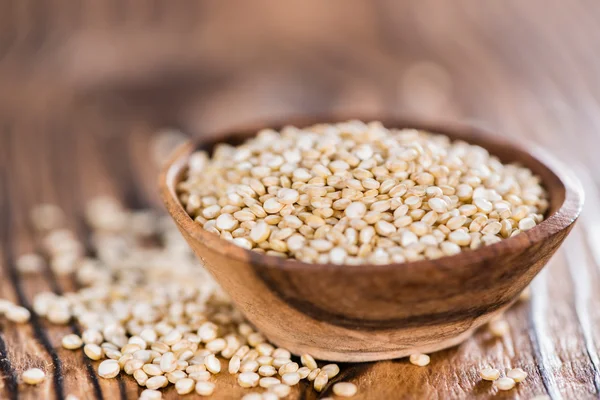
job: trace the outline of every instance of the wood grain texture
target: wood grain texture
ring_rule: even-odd
[[[549,2],[544,0],[488,2],[470,0],[402,2],[390,0],[369,2],[257,1],[244,5],[224,2],[152,1],[85,1],[49,0],[44,2],[0,0],[0,265],[0,296],[28,306],[34,293],[43,290],[69,290],[72,281],[55,279],[47,273],[41,277],[22,276],[15,271],[14,258],[36,246],[36,238],[26,222],[27,208],[42,201],[53,201],[70,209],[70,224],[84,234],[80,221],[84,201],[96,194],[113,193],[129,206],[160,206],[155,183],[157,172],[147,159],[149,139],[157,127],[173,124],[201,134],[263,118],[328,112],[402,114],[470,121],[517,141],[526,138],[545,147],[577,170],[587,193],[586,207],[572,235],[534,283],[532,300],[508,310],[511,335],[495,340],[482,330],[460,346],[433,354],[430,366],[418,369],[404,360],[344,365],[340,378],[357,382],[362,399],[485,399],[490,397],[528,399],[539,394],[549,394],[555,399],[591,399],[600,397],[598,350],[600,346],[600,220],[600,157],[600,79],[597,73],[600,7],[596,1]],[[0,398],[53,399],[72,393],[83,399],[135,399],[140,390],[130,378],[110,382],[93,376],[80,354],[59,349],[60,336],[77,327],[54,327],[38,321],[19,327],[0,319]],[[491,365],[501,368],[521,366],[530,374],[528,380],[512,391],[498,394],[476,376],[479,368]],[[31,366],[44,366],[50,378],[40,387],[25,387],[18,382],[21,371]],[[242,392],[229,376],[219,376],[216,399],[237,398]],[[290,398],[314,399],[332,394],[330,386],[320,395],[303,385]],[[164,397],[177,398],[172,389]]]
[[[559,247],[570,231],[582,208],[583,196],[581,185],[566,167],[533,145],[527,151],[470,125],[372,117],[362,119],[367,121],[379,120],[388,128],[415,128],[447,135],[454,140],[462,140],[482,146],[505,162],[515,162],[525,166],[541,177],[549,194],[550,209],[546,220],[531,230],[491,246],[432,261],[427,260],[389,265],[313,265],[295,260],[284,260],[242,249],[206,231],[188,215],[178,198],[177,184],[186,179],[188,158],[195,149],[211,152],[218,143],[236,144],[264,128],[280,129],[283,125],[272,121],[250,128],[241,128],[217,136],[207,133],[210,138],[182,147],[165,167],[159,179],[161,194],[167,210],[198,257],[253,324],[272,342],[298,355],[307,353],[324,360],[351,362],[363,362],[405,357],[417,352],[428,353],[456,345],[465,340],[479,327],[505,311],[519,296]],[[348,117],[321,116],[307,121],[289,119],[286,123],[301,127],[328,122],[347,121]]]

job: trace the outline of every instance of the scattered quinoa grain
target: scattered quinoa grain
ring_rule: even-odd
[[[354,396],[357,392],[357,388],[355,384],[348,382],[338,382],[333,385],[333,392],[336,396],[345,397],[350,397]]]
[[[189,378],[185,378],[178,380],[175,384],[175,388],[178,394],[183,395],[191,393],[194,390],[195,386],[195,381]]]
[[[153,376],[149,378],[146,382],[146,387],[149,389],[157,390],[158,389],[164,387],[168,384],[168,380],[165,376],[159,375],[157,376]]]
[[[259,379],[259,386],[265,388],[269,388],[276,385],[281,383],[282,382],[278,379],[273,377],[264,377]]]
[[[242,398],[242,400],[264,400],[262,399],[262,395],[263,394],[254,392],[255,393],[251,393],[245,394]]]
[[[497,380],[500,376],[500,372],[498,369],[492,368],[485,368],[481,370],[480,370],[479,374],[483,380],[492,381],[493,381]]]
[[[504,377],[494,381],[494,386],[498,388],[499,390],[503,391],[507,391],[513,389],[515,385],[515,381],[512,379],[508,377]]]
[[[320,368],[315,368],[317,369],[312,370],[309,374],[306,379],[309,381],[314,381],[319,374],[320,374],[321,370]]]
[[[38,368],[32,368],[23,372],[22,376],[23,382],[29,385],[36,385],[44,381],[46,376],[45,372],[42,370]]]
[[[101,347],[96,344],[86,344],[83,349],[84,352],[86,356],[92,360],[97,361],[101,359],[103,355],[103,351]]]
[[[412,364],[423,367],[424,366],[428,365],[430,362],[430,357],[425,354],[418,353],[410,355],[409,360]]]
[[[519,368],[514,368],[516,369],[511,369],[507,374],[506,373],[507,377],[512,379],[516,382],[519,383],[523,381],[527,378],[528,374],[523,369]]]
[[[312,356],[308,354],[303,354],[301,357],[301,361],[302,365],[312,370],[318,367],[317,363],[316,362]]]
[[[74,350],[78,349],[82,347],[83,343],[82,339],[77,335],[75,334],[69,334],[65,336],[64,336],[61,341],[62,345],[65,349]]]
[[[307,367],[302,367],[295,371],[299,374],[300,378],[301,379],[305,379],[310,374],[311,370]]]
[[[205,359],[205,365],[208,371],[214,374],[218,374],[220,372],[221,368],[221,364],[218,358],[213,354],[209,354]]]
[[[501,337],[509,333],[510,328],[508,322],[504,319],[497,319],[489,322],[488,327],[489,330],[492,334],[493,335],[497,337]]]
[[[253,372],[243,372],[238,375],[238,384],[242,387],[248,388],[251,387],[256,387],[258,384],[260,378],[258,374]]]
[[[289,372],[282,375],[281,376],[281,382],[289,386],[293,386],[297,384],[300,380],[300,375],[296,372]]]
[[[299,367],[297,363],[293,362],[289,362],[280,367],[278,371],[279,375],[284,375],[284,374],[298,371]]]
[[[27,308],[16,305],[12,305],[5,311],[5,315],[8,320],[16,323],[21,324],[28,322],[30,320],[31,314]]]
[[[322,370],[317,376],[313,382],[313,386],[314,388],[317,392],[321,392],[328,382],[328,378],[326,373]]]
[[[198,395],[205,396],[209,396],[213,394],[215,388],[215,384],[211,382],[199,381],[201,382],[197,382],[195,386],[195,390]]]
[[[42,271],[45,264],[43,257],[38,254],[32,253],[20,255],[16,262],[16,266],[19,272],[26,274],[31,274],[38,273]]]
[[[144,389],[140,395],[140,396],[139,400],[158,400],[162,399],[162,394],[160,391],[153,389]]]
[[[258,372],[261,376],[269,377],[277,374],[277,370],[271,365],[264,365],[259,367]]]
[[[270,391],[276,394],[279,398],[283,398],[289,395],[291,391],[291,387],[287,385],[283,384],[277,384],[270,387],[269,390]]]
[[[323,365],[322,369],[327,375],[329,379],[331,379],[338,375],[340,371],[339,366],[336,364],[328,364],[324,366]]]
[[[103,378],[109,379],[114,378],[118,375],[120,371],[120,367],[118,361],[114,360],[106,360],[101,362],[98,368],[98,375]]]
[[[239,356],[235,355],[230,359],[228,367],[228,372],[231,374],[236,374],[240,369],[241,364],[241,360]]]

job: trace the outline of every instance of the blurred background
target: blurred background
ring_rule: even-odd
[[[467,120],[515,138],[527,137],[553,150],[567,160],[576,160],[595,172],[600,166],[596,153],[600,123],[600,52],[596,51],[600,36],[600,4],[595,1],[514,0],[490,2],[468,0],[452,1],[357,1],[257,0],[250,2],[163,0],[107,0],[103,1],[57,0],[0,0],[0,145],[6,149],[26,146],[57,147],[49,158],[75,158],[80,151],[60,151],[78,135],[90,136],[91,147],[130,157],[122,148],[150,137],[159,127],[174,126],[193,136],[249,122],[290,115],[337,113],[368,115],[384,114]],[[4,162],[6,167],[33,155],[23,149],[23,155]]]

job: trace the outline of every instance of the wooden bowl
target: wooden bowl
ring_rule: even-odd
[[[545,220],[532,229],[493,245],[432,261],[428,260],[386,265],[357,265],[311,264],[264,255],[243,249],[208,232],[190,218],[178,200],[175,188],[185,172],[188,156],[195,149],[209,150],[218,142],[240,143],[264,127],[281,128],[281,123],[261,124],[202,139],[196,144],[182,147],[160,175],[160,187],[165,205],[198,257],[249,320],[273,343],[296,354],[309,353],[318,359],[348,362],[381,360],[402,357],[418,352],[428,353],[456,345],[471,335],[474,330],[510,306],[552,256],[570,231],[582,208],[583,194],[580,183],[564,166],[538,148],[529,145],[526,150],[472,126],[453,123],[442,124],[380,118],[386,127],[425,129],[485,147],[504,162],[520,162],[540,176],[550,195],[550,209]],[[292,125],[305,126],[320,122],[334,122],[348,119],[319,119],[287,122]]]

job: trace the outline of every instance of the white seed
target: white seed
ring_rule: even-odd
[[[168,379],[164,376],[160,375],[158,376],[153,376],[149,378],[146,382],[146,386],[148,389],[155,390],[164,387],[168,384]]]
[[[339,366],[336,364],[328,364],[324,366],[323,365],[322,369],[327,375],[330,380],[339,374],[340,370]]]
[[[502,319],[495,319],[497,320],[492,320],[488,325],[488,329],[493,335],[497,337],[501,337],[509,333],[510,328],[508,323],[506,320]]]
[[[212,374],[208,371],[199,371],[197,372],[189,373],[189,378],[193,379],[195,381],[206,381],[210,380]]]
[[[269,214],[273,214],[278,213],[282,209],[284,205],[275,198],[271,198],[267,200],[266,200],[264,204],[263,205],[263,209]]]
[[[158,376],[163,375],[164,372],[162,370],[159,365],[151,364],[145,364],[142,368],[144,372],[150,376]]]
[[[44,381],[46,376],[45,372],[42,370],[38,368],[32,368],[23,372],[22,376],[23,382],[29,385],[36,385]]]
[[[277,196],[278,201],[283,204],[292,204],[299,200],[299,192],[293,189],[283,188],[278,191]]]
[[[230,231],[236,228],[238,224],[238,221],[230,214],[222,214],[217,217],[216,222],[216,227],[220,230]]]
[[[253,227],[250,233],[250,237],[255,243],[259,243],[263,242],[267,240],[271,232],[269,226],[264,221],[260,221]]]
[[[241,400],[263,400],[262,394],[260,393],[256,393],[249,393],[243,396]]]
[[[101,359],[103,355],[103,349],[99,346],[97,344],[93,344],[89,343],[91,344],[86,344],[83,349],[84,352],[86,356],[92,360],[96,361]]]
[[[177,367],[177,361],[173,352],[167,352],[161,356],[160,365],[161,370],[166,373],[174,371]]]
[[[207,343],[217,338],[218,329],[216,325],[211,322],[207,322],[202,324],[198,330],[198,335],[202,341],[202,342]]]
[[[512,379],[516,382],[518,383],[523,381],[527,378],[528,374],[523,369],[519,368],[514,368],[516,369],[512,369],[507,373],[507,377]]]
[[[221,364],[219,359],[213,354],[209,354],[205,359],[205,365],[208,371],[212,373],[213,374],[217,374],[220,372],[221,368]]]
[[[524,218],[519,221],[518,226],[521,231],[523,231],[531,229],[536,226],[536,222],[531,218],[527,217],[528,218]]]
[[[420,353],[417,353],[410,355],[409,359],[412,364],[415,365],[423,367],[424,366],[428,365],[430,362],[430,358],[428,355]]]
[[[139,400],[158,400],[162,399],[162,394],[160,391],[152,389],[144,389],[140,395],[140,396]]]
[[[195,381],[189,378],[184,378],[179,380],[175,383],[175,387],[176,391],[179,395],[183,395],[191,393],[194,389],[196,384]]]
[[[273,377],[262,377],[264,378],[260,378],[259,385],[261,387],[265,388],[269,388],[273,386],[281,383],[282,382],[278,379]]]
[[[333,392],[336,396],[345,397],[350,397],[354,396],[357,392],[357,388],[355,384],[348,382],[338,382],[333,385]]]
[[[82,347],[83,343],[82,339],[77,335],[75,334],[69,334],[65,336],[64,336],[61,341],[62,345],[65,349],[73,350],[78,349]]]
[[[354,202],[352,203],[346,207],[345,211],[345,215],[349,218],[362,218],[365,214],[367,210],[366,205],[360,202]]]
[[[296,372],[299,368],[298,364],[294,362],[289,362],[280,367],[278,371],[279,375],[283,375],[287,373],[294,372]]]
[[[279,384],[269,387],[269,391],[275,394],[280,398],[284,398],[288,396],[289,395],[291,391],[291,387],[287,385],[283,384]]]
[[[309,354],[305,354],[301,355],[301,362],[303,366],[307,367],[311,370],[312,370],[318,367],[318,366],[316,362],[313,357]]]
[[[462,230],[452,231],[448,236],[448,239],[454,243],[460,246],[468,246],[471,241],[471,236],[466,232]]]
[[[98,330],[92,329],[86,329],[82,334],[82,339],[85,344],[91,344],[100,345],[103,341],[103,335]]]
[[[444,201],[443,199],[435,197],[437,198],[428,199],[428,204],[430,208],[434,211],[439,213],[443,213],[447,211],[447,205]]]
[[[479,373],[482,379],[489,381],[493,381],[497,380],[500,376],[500,371],[494,368],[485,368],[479,371]]]
[[[154,329],[148,328],[146,328],[140,332],[140,337],[147,343],[151,344],[157,341],[157,335]]]
[[[275,357],[272,364],[274,368],[280,368],[284,365],[285,365],[292,362],[291,361],[290,357]]]
[[[240,369],[241,364],[241,360],[239,356],[235,355],[230,359],[228,367],[228,372],[231,374],[236,374]]]
[[[42,271],[44,267],[44,259],[38,254],[32,253],[20,255],[16,262],[16,266],[19,272],[26,274],[38,273]]]
[[[515,381],[513,379],[506,377],[504,377],[499,379],[494,382],[494,386],[498,388],[499,390],[506,391],[513,389],[515,385]]]
[[[141,369],[139,369],[134,371],[133,376],[139,386],[145,386],[146,383],[149,378],[147,374]]]
[[[124,364],[123,369],[124,370],[126,374],[130,375],[134,374],[134,372],[142,368],[144,364],[143,361],[135,359],[131,359]],[[95,346],[93,345],[85,345],[88,346]]]
[[[21,324],[28,322],[31,316],[29,310],[23,307],[15,305],[11,305],[5,313],[6,318],[10,321]]]
[[[116,377],[120,371],[120,366],[117,360],[106,360],[101,362],[98,368],[98,374],[100,377],[108,379]]]
[[[241,365],[239,370],[242,372],[256,372],[259,368],[259,363],[255,360],[248,360],[244,362]]]
[[[259,356],[256,360],[260,366],[267,365],[272,365],[274,359],[270,356],[262,355],[264,356]]]
[[[290,373],[286,373],[281,376],[281,381],[285,384],[289,386],[292,386],[297,384],[300,380],[300,375],[296,372],[288,372]]]
[[[311,370],[307,367],[302,367],[295,371],[299,374],[300,378],[301,379],[305,379],[310,374]],[[259,372],[260,374],[260,371]]]
[[[218,353],[225,349],[227,345],[226,341],[222,338],[218,338],[206,343],[205,348],[210,351],[214,353]]]
[[[321,373],[321,369],[319,368],[315,368],[317,369],[312,370],[309,374],[306,379],[309,381],[314,381],[319,374]]]
[[[215,384],[211,382],[204,382],[200,381],[202,382],[197,382],[195,388],[196,393],[201,396],[209,396],[213,394],[215,388]]]
[[[168,345],[173,345],[179,342],[182,338],[182,333],[175,329],[173,329],[164,337],[163,342]]]
[[[243,372],[238,375],[238,384],[242,387],[248,388],[251,387],[256,387],[258,384],[260,378],[258,374],[254,372]]]
[[[321,371],[314,380],[313,385],[314,388],[317,392],[321,392],[328,382],[328,378],[326,373],[322,371]]]
[[[264,365],[259,367],[258,372],[261,376],[269,377],[274,375],[277,374],[277,370],[271,365]]]

